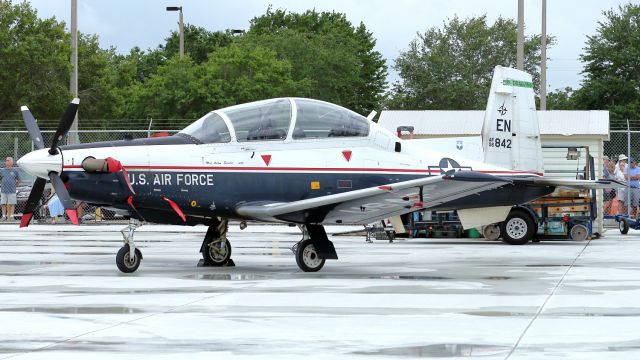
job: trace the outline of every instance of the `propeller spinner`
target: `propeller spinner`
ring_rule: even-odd
[[[59,198],[65,209],[65,211],[73,224],[78,224],[77,212],[73,202],[63,182],[60,177],[63,167],[62,157],[58,149],[58,144],[69,130],[75,118],[78,108],[79,102],[79,98],[74,98],[68,106],[60,121],[50,148],[46,150],[43,142],[42,135],[34,117],[26,106],[21,107],[22,115],[29,134],[34,143],[34,146],[37,150],[26,155],[17,161],[18,165],[33,175],[38,177],[33,186],[25,207],[20,225],[20,227],[24,227],[28,226],[33,214],[44,191],[47,177],[49,179]]]

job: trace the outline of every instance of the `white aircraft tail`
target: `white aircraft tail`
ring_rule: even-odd
[[[533,172],[543,174],[543,165],[539,126],[536,112],[532,78],[529,74],[515,69],[496,66],[495,68],[483,124],[482,137],[484,156],[484,162],[514,170]]]

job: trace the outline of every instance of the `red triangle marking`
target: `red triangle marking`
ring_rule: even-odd
[[[271,159],[271,155],[261,155],[261,157],[267,166],[269,166]]]
[[[344,157],[347,161],[350,161],[352,155],[352,151],[350,150],[343,150],[342,153]]]

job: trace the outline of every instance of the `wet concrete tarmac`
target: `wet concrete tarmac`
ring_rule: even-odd
[[[145,258],[135,274],[120,274],[115,265],[115,253],[122,244],[118,226],[34,226],[19,231],[14,225],[0,225],[0,359],[125,359],[138,358],[183,359],[239,358],[254,359],[330,359],[433,358],[533,359],[552,358],[601,359],[640,359],[640,231],[621,236],[611,229],[603,239],[579,242],[557,241],[517,246],[471,239],[419,239],[366,243],[363,236],[332,236],[340,259],[328,262],[319,273],[299,272],[290,248],[301,238],[296,228],[254,225],[243,231],[232,228],[230,234],[236,267],[209,268],[197,267],[201,240],[206,229],[157,226],[144,226],[135,236]]]

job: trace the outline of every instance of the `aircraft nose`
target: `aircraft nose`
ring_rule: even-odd
[[[51,155],[48,149],[41,149],[29,153],[20,158],[17,162],[18,166],[32,175],[42,178],[47,179],[50,172],[55,172],[59,174],[62,172],[63,165],[62,160],[62,153],[58,151],[58,154]]]

